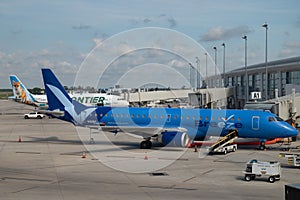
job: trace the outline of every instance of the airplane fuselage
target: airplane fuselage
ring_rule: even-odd
[[[142,136],[146,140],[141,143],[141,148],[151,148],[152,145],[149,138],[156,137],[162,144],[167,145],[172,141],[178,146],[187,146],[189,138],[190,140],[211,136],[223,136],[231,130],[237,130],[238,137],[245,138],[258,138],[262,141],[269,139],[291,137],[297,135],[297,130],[272,113],[268,112],[253,110],[222,110],[178,108],[142,108],[120,107],[88,107],[82,104],[72,100],[58,80],[50,69],[42,69],[45,87],[49,103],[49,110],[54,112],[59,111],[60,115],[56,117],[73,123],[80,126],[95,127],[105,129],[115,133],[122,131]]]
[[[238,137],[249,138],[258,138],[267,139],[289,137],[288,132],[295,133],[295,130],[288,124],[280,119],[272,113],[263,111],[241,110],[219,110],[201,109],[159,108],[119,108],[104,107],[100,108],[97,108],[87,116],[83,116],[82,119],[86,119],[80,123],[87,125],[91,125],[114,126],[127,127],[137,126],[140,128],[158,127],[165,128],[183,128],[187,130],[189,138],[194,139],[198,139],[207,136],[223,136],[227,134],[229,129],[238,129]]]
[[[121,106],[125,107],[130,105],[129,104],[125,99],[124,99],[119,96],[113,95],[109,95],[101,93],[73,93],[69,94],[73,101],[74,100],[80,103],[91,106],[95,105],[120,107]]]

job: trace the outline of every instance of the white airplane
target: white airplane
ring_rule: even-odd
[[[90,106],[101,106],[120,107],[128,107],[129,105],[128,101],[121,97],[116,95],[108,95],[104,93],[69,93],[69,94],[73,101],[74,100],[85,105]]]
[[[45,95],[37,95],[31,94],[18,78],[18,77],[14,75],[10,75],[10,82],[12,87],[13,93],[14,96],[10,97],[9,98],[21,103],[32,105],[39,107],[47,107],[47,96]]]
[[[88,106],[102,106],[121,107],[125,107],[129,106],[129,103],[123,98],[119,96],[115,95],[109,95],[102,93],[69,93],[69,95],[73,100],[78,101],[78,102]],[[24,85],[19,79],[16,75],[10,75],[10,80],[14,96],[10,98],[22,103],[28,104],[43,108],[48,107],[48,103],[47,96],[45,95],[39,95],[31,94]]]

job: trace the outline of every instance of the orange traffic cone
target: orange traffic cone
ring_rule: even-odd
[[[21,136],[19,136],[18,142],[22,142]]]
[[[195,145],[194,148],[194,152],[198,152],[197,145]]]
[[[82,158],[86,158],[86,155],[84,151],[82,154]]]
[[[144,160],[148,160],[148,156],[146,151],[145,154]]]

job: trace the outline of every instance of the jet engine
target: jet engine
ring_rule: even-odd
[[[190,140],[186,132],[174,131],[163,131],[165,132],[161,132],[161,134],[159,134],[157,139],[159,143],[163,144],[165,146],[182,147],[187,147],[189,143]]]

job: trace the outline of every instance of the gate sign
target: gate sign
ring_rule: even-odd
[[[254,99],[261,99],[261,92],[251,92],[251,98]]]

